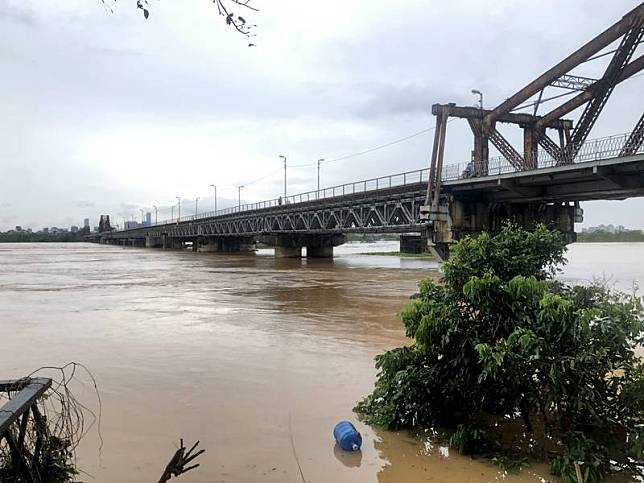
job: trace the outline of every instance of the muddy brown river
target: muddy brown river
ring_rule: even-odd
[[[156,482],[181,436],[189,443],[199,439],[206,453],[200,457],[201,466],[177,480],[187,482],[301,482],[296,456],[306,482],[426,482],[551,481],[546,468],[537,465],[517,475],[505,475],[486,462],[459,456],[440,445],[405,433],[387,432],[356,423],[364,438],[362,453],[345,455],[334,446],[332,428],[339,419],[356,419],[351,407],[373,387],[375,354],[407,342],[396,314],[405,304],[419,279],[438,274],[436,262],[357,253],[397,250],[397,243],[383,242],[371,244],[348,244],[337,249],[334,261],[274,259],[269,251],[248,255],[203,254],[80,244],[0,244],[0,379],[19,377],[40,366],[80,361],[95,374],[102,401],[102,449],[95,426],[82,442],[77,456],[82,480],[106,482]],[[644,280],[644,244],[575,244],[569,252],[570,265],[561,277],[569,282],[604,277],[619,288],[630,290],[635,282]],[[76,396],[96,411],[99,405],[86,377],[85,386],[76,385]]]

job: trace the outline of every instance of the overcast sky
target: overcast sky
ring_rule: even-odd
[[[396,2],[350,1],[254,0],[261,12],[253,16],[240,12],[257,24],[256,47],[226,26],[210,0],[151,0],[151,16],[145,21],[134,0],[106,1],[114,10],[105,9],[100,0],[62,0],[51,2],[0,0],[0,45],[2,113],[0,120],[0,231],[19,225],[33,227],[79,225],[86,216],[96,225],[98,214],[107,213],[118,223],[158,204],[160,219],[170,215],[170,206],[181,196],[185,211],[194,209],[194,197],[201,197],[199,211],[213,209],[211,182],[219,187],[220,207],[237,200],[237,186],[243,184],[242,199],[248,202],[277,197],[283,190],[280,154],[288,156],[288,194],[316,188],[316,166],[296,167],[365,150],[433,126],[432,103],[475,104],[472,88],[483,90],[486,108],[497,104],[637,6],[639,0],[533,1],[400,0]],[[385,149],[321,166],[323,186],[427,167],[432,137],[431,131]],[[631,131],[642,111],[644,76],[620,84],[590,136],[597,137]],[[644,200],[585,203],[585,225],[611,223],[644,229]],[[465,122],[456,120],[449,126],[446,162],[467,161],[472,140]],[[600,75],[603,65],[586,65],[585,75]]]

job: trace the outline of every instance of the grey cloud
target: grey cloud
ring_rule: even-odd
[[[0,0],[0,20],[4,20],[19,23],[33,28],[37,23],[36,18],[33,12],[25,7],[11,4],[6,0]]]
[[[87,201],[76,201],[75,203],[74,201],[74,206],[78,208],[91,208],[96,206],[97,205],[93,202]]]
[[[134,210],[139,209],[140,206],[136,204],[126,203],[121,203],[121,208],[127,210]]]
[[[367,119],[383,117],[400,116],[427,116],[431,114],[431,105],[438,99],[451,99],[451,94],[443,89],[438,90],[435,86],[414,84],[373,84],[361,86],[360,92],[368,92],[368,97],[356,113],[360,116]]]

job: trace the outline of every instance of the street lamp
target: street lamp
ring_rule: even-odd
[[[472,94],[480,96],[479,97],[479,107],[482,112],[483,108],[483,95],[481,91],[474,89],[472,89],[471,92]]]
[[[286,156],[282,155],[279,155],[279,157],[283,159],[284,163],[284,202],[286,202],[287,190],[287,181],[286,174],[287,164],[287,160]]]
[[[179,223],[181,216],[181,200],[179,196],[176,196],[176,198],[178,201],[178,212],[177,223]]]
[[[158,224],[158,207],[154,205],[153,206],[153,207],[155,211],[155,225]]]
[[[317,160],[317,195],[319,198],[320,184],[320,163],[326,161],[322,158]]]
[[[238,186],[238,211],[242,210],[241,209],[241,189],[245,187],[243,185],[239,185],[241,186]]]
[[[216,185],[212,184],[210,185],[214,190],[214,211],[216,215],[217,209],[217,189]]]
[[[198,213],[198,202],[200,198],[201,197],[196,197],[195,200],[195,218],[197,217]]]

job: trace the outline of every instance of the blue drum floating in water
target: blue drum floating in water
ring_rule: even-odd
[[[341,448],[346,451],[359,451],[362,443],[362,438],[360,434],[351,422],[347,421],[340,421],[335,427],[333,432],[336,441]]]

